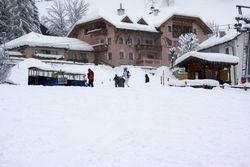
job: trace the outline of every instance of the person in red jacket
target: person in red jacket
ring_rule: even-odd
[[[88,69],[87,77],[88,79],[88,86],[90,87],[94,87],[93,83],[94,81],[94,72],[90,69]]]

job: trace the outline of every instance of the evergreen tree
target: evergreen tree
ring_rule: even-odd
[[[3,83],[6,79],[8,75],[10,68],[8,61],[9,61],[8,57],[5,53],[4,49],[0,47],[0,84]]]
[[[19,37],[32,31],[40,33],[40,25],[38,15],[38,11],[33,0],[1,0],[0,3],[0,28],[1,32],[6,32],[6,40],[8,41]]]
[[[197,51],[199,49],[199,45],[198,40],[196,37],[196,35],[192,33],[188,33],[188,34],[181,35],[179,38],[179,47],[178,47],[180,50],[179,56],[180,56],[191,51]]]
[[[12,16],[13,4],[10,0],[1,0],[0,3],[0,33],[1,31],[0,36],[0,44],[3,43],[3,31],[6,35],[6,37],[8,40],[11,34],[13,26],[12,28],[12,26],[13,20],[12,22],[13,14]]]

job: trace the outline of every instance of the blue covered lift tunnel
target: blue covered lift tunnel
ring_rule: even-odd
[[[34,85],[53,86],[80,86],[84,87],[88,85],[87,84],[86,75],[82,73],[83,74],[77,73],[67,72],[63,71],[51,70],[43,69],[35,67],[32,67],[28,68],[28,85]]]

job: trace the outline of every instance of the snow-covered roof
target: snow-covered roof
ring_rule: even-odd
[[[37,57],[45,58],[52,59],[61,59],[65,56],[62,55],[58,55],[48,54],[42,54],[38,53],[34,55]]]
[[[207,53],[191,51],[183,55],[176,59],[175,64],[176,67],[179,64],[192,57],[195,58],[202,59],[200,60],[205,60],[211,62],[219,62],[233,64],[237,64],[239,62],[239,58],[235,56],[226,54],[218,53]]]
[[[25,35],[24,35],[7,43],[6,44],[6,48],[10,49],[19,47],[24,46],[28,46],[37,47],[35,46],[44,47],[63,48],[65,48],[71,50],[91,51],[93,51],[94,50],[92,46],[85,42],[75,38],[62,37],[52,36],[48,36],[40,34],[33,32],[30,33]]]
[[[16,51],[6,51],[7,54],[11,56],[22,56],[24,55],[20,52]]]
[[[75,23],[75,24],[68,33],[68,35],[72,32],[74,28],[78,25],[92,21],[100,19],[103,19],[115,26],[116,28],[121,29],[135,30],[139,31],[154,32],[160,32],[155,28],[160,26],[174,15],[178,15],[198,18],[200,17],[194,14],[186,13],[185,13],[181,10],[176,11],[176,8],[170,8],[167,10],[161,11],[156,15],[152,14],[148,14],[130,13],[127,10],[124,15],[118,15],[116,11],[111,12],[107,11],[95,11],[85,16],[81,19]],[[134,23],[130,23],[122,22],[122,21],[126,16]],[[148,25],[139,24],[137,23],[140,19],[144,19],[145,21]]]
[[[71,29],[68,34],[68,36],[71,32],[77,25],[89,22],[94,20],[103,19],[115,26],[116,28],[120,29],[124,29],[140,31],[153,32],[158,32],[153,24],[146,25],[138,24],[136,20],[138,20],[138,18],[128,16],[128,15],[119,15],[115,12],[107,12],[99,11],[95,11],[85,16],[81,19],[77,21],[73,27]],[[129,23],[123,22],[121,21],[127,16],[132,20],[131,21],[134,23]],[[132,17],[134,19],[131,19]]]
[[[216,36],[216,34],[206,40],[200,44],[200,46],[199,50],[201,50],[209,48],[217,45],[222,44],[226,42],[230,41],[237,37],[237,36],[241,34],[234,29],[229,29],[231,30],[225,31],[225,35],[221,37],[220,36],[218,33]]]

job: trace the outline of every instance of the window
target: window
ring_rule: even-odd
[[[107,56],[108,60],[112,60],[112,53],[110,51],[108,54],[108,58]]]
[[[141,43],[141,41],[139,37],[137,40],[137,45],[140,45]]]
[[[108,41],[109,46],[110,45],[112,40],[109,36]]]
[[[124,54],[123,50],[122,52],[121,50],[119,54],[120,55],[120,59],[125,59]]]
[[[118,43],[121,44],[123,44],[123,37],[119,37],[118,39]]]
[[[129,60],[133,60],[134,58],[133,53],[131,52],[129,52]]]
[[[226,48],[225,52],[227,53],[225,54],[229,54],[229,48]]]
[[[146,39],[145,42],[145,44],[150,45],[154,44],[153,43],[153,40],[151,39]]]
[[[171,32],[172,32],[172,27],[170,26],[168,26],[168,31]]]
[[[127,44],[132,44],[132,38],[130,37],[128,37]]]
[[[194,27],[193,32],[195,34],[197,34],[197,31]]]

